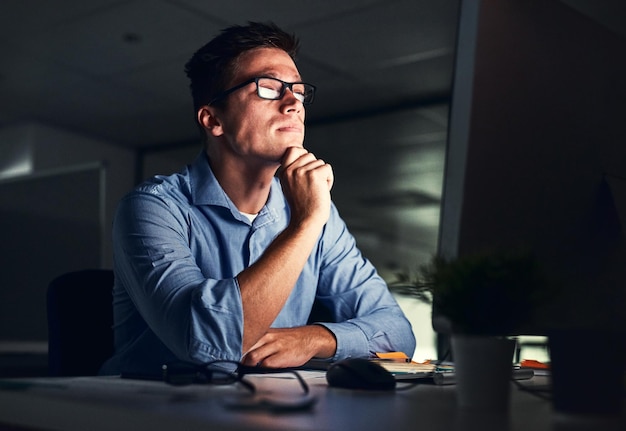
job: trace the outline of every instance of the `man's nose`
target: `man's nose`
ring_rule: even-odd
[[[281,100],[282,104],[289,110],[295,109],[299,113],[303,108],[303,104],[296,97],[292,90],[288,88],[286,88],[283,96]]]

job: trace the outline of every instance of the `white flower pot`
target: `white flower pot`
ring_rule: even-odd
[[[514,339],[504,337],[460,335],[454,334],[451,339],[454,364],[458,407],[465,408],[483,409],[494,411],[507,411],[510,403],[512,367],[513,356],[516,343]]]

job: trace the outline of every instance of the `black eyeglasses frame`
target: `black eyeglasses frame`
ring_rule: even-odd
[[[259,366],[246,366],[237,361],[223,360],[215,360],[200,365],[182,361],[170,362],[162,366],[163,376],[163,381],[169,384],[179,386],[194,384],[212,384],[221,385],[239,383],[252,393],[256,393],[256,387],[250,382],[243,378],[248,374],[266,374],[287,373],[294,374],[305,394],[308,394],[310,390],[303,377],[294,368],[271,368]],[[229,365],[235,368],[231,370],[216,367]],[[220,379],[213,378],[216,375],[220,375]]]
[[[281,100],[284,96],[287,88],[288,89],[293,92],[293,85],[301,84],[310,90],[310,95],[307,100],[307,96],[305,93],[304,98],[301,102],[304,106],[308,106],[313,103],[316,90],[316,86],[315,85],[303,82],[287,82],[271,76],[256,76],[258,77],[253,77],[245,81],[218,94],[206,104],[210,106],[216,102],[223,99],[232,93],[254,82],[256,86],[256,92],[259,97],[265,100]],[[282,85],[278,98],[267,98],[260,95],[258,83],[260,79],[269,79],[280,82]]]

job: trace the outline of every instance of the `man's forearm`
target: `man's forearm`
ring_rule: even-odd
[[[243,353],[249,349],[266,333],[287,300],[318,238],[322,227],[316,225],[291,227],[290,226],[277,237],[264,253],[258,261],[240,273],[237,277],[241,292],[244,324],[243,328]]]

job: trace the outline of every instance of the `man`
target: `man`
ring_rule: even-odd
[[[120,202],[113,229],[115,286],[114,290],[115,354],[103,367],[102,373],[157,371],[164,362],[176,359],[200,363],[221,358],[272,367],[300,366],[312,358],[335,360],[351,356],[369,356],[380,351],[402,351],[411,356],[416,345],[410,325],[371,264],[362,257],[330,198],[333,181],[332,167],[303,148],[305,108],[313,99],[315,87],[302,82],[294,61],[298,41],[272,24],[250,23],[246,26],[231,26],[193,55],[187,66],[197,120],[207,148],[182,174],[156,177],[137,188]],[[335,322],[306,324],[315,299],[327,306]]]

